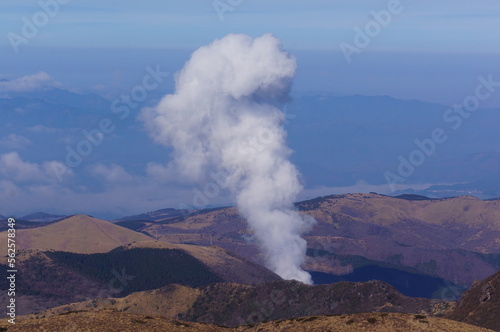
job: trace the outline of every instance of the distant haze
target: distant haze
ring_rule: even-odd
[[[474,92],[477,76],[491,73],[500,81],[500,71],[497,65],[498,54],[476,53],[437,53],[383,52],[367,50],[349,65],[339,50],[307,50],[293,49],[284,43],[284,47],[294,54],[297,60],[297,72],[292,89],[292,95],[296,96],[306,93],[321,93],[349,95],[355,94],[370,95],[386,95],[398,98],[435,102],[450,106]],[[86,49],[62,47],[52,48],[37,47],[20,57],[10,52],[8,48],[0,48],[5,60],[0,65],[0,78],[4,76],[11,78],[34,74],[42,69],[64,85],[68,89],[106,94],[114,92],[113,96],[127,90],[141,82],[145,66],[159,64],[163,70],[174,73],[180,69],[185,59],[193,52],[194,48],[179,49],[175,48],[152,49],[136,48],[92,48]],[[483,102],[483,107],[500,107],[500,93]],[[175,83],[172,76],[164,81],[163,88],[173,91]],[[52,56],[54,52],[65,56],[56,59]]]

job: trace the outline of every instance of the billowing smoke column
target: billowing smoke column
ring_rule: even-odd
[[[279,41],[269,33],[254,39],[248,36],[231,34],[195,51],[176,78],[176,94],[165,96],[156,108],[143,111],[143,116],[155,139],[161,143],[174,148],[176,167],[193,180],[202,181],[208,179],[209,172],[222,172],[227,175],[224,186],[233,194],[240,212],[246,219],[266,257],[268,267],[285,279],[293,279],[311,284],[311,276],[301,268],[306,252],[306,241],[299,236],[315,221],[311,219],[304,219],[294,208],[293,204],[302,187],[299,181],[297,169],[287,160],[290,153],[285,141],[286,133],[283,128],[284,114],[274,105],[285,100],[296,68],[295,59],[281,50]]]

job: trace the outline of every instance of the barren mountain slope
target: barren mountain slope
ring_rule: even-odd
[[[39,331],[62,332],[74,331],[89,332],[95,331],[106,332],[163,332],[167,331],[172,332],[196,331],[205,332],[218,332],[233,331],[238,332],[267,331],[271,332],[278,331],[302,332],[306,331],[317,332],[335,331],[340,332],[390,332],[413,331],[446,332],[491,332],[492,330],[481,328],[464,323],[449,320],[441,318],[429,317],[419,315],[386,313],[370,314],[361,314],[330,316],[314,316],[275,321],[232,328],[227,328],[219,326],[188,322],[164,318],[156,316],[129,314],[114,311],[105,310],[94,312],[75,312],[48,318],[20,320],[14,325],[7,323],[6,319],[0,320],[0,330],[11,332],[24,332]]]
[[[107,309],[138,314],[148,314],[190,321],[231,326],[311,315],[346,314],[365,312],[400,312],[430,315],[434,316],[446,313],[453,307],[453,303],[417,298],[411,298],[404,296],[385,283],[376,281],[361,283],[344,282],[328,285],[309,286],[293,281],[275,281],[255,286],[227,283],[219,283],[197,288],[193,288],[177,285],[171,285],[150,291],[134,293],[122,298],[94,300],[66,305],[50,309],[32,316],[37,318],[54,316],[69,312]]]
[[[470,289],[465,292],[454,311],[450,313],[447,317],[448,318],[475,325],[492,329],[496,331],[500,331],[500,271],[480,282],[475,283]]]
[[[153,240],[148,236],[116,225],[110,222],[94,218],[84,215],[76,215],[43,227],[22,230],[18,230],[16,236],[17,250],[31,249],[65,251],[79,253],[102,253],[123,245],[136,241],[142,241]],[[0,241],[5,241],[8,232],[2,232],[0,235]]]
[[[155,289],[174,283],[198,287],[214,282],[226,282],[256,284],[282,279],[279,276],[261,266],[220,248],[189,245],[175,245],[159,241],[144,241],[113,249],[109,253],[83,254],[66,252],[25,250],[18,253],[18,269],[24,273],[18,275],[17,285],[18,291],[16,295],[20,303],[19,314],[25,314],[65,304],[96,298],[125,296],[133,292]],[[6,290],[8,286],[7,279],[0,281],[1,289]],[[2,268],[6,270],[5,257],[1,260]],[[6,297],[7,291],[0,293],[0,298]]]
[[[360,256],[402,267],[409,267],[421,273],[442,278],[467,287],[474,281],[489,276],[500,268],[500,201],[485,201],[466,196],[456,198],[433,200],[427,199],[415,200],[410,196],[403,199],[374,194],[350,194],[324,197],[299,203],[297,207],[304,213],[314,216],[317,221],[312,230],[305,235],[310,249],[307,269],[338,274],[348,273],[355,268],[345,261],[341,266],[327,256],[319,257],[318,252],[326,252],[331,254]],[[234,207],[209,210],[157,222],[150,220],[141,224],[140,229],[168,241],[176,243],[212,244],[228,249],[263,265],[263,258],[250,236],[252,232]]]

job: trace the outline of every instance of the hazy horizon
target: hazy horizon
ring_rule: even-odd
[[[453,184],[455,193],[476,193],[481,197],[496,197],[497,191],[490,188],[499,166],[500,150],[494,125],[500,105],[500,93],[495,91],[500,81],[500,70],[497,64],[500,48],[490,37],[499,25],[500,8],[495,1],[455,1],[452,6],[446,1],[427,2],[387,0],[383,1],[314,1],[306,4],[299,1],[236,1],[194,2],[152,1],[140,8],[132,1],[110,4],[93,1],[48,0],[44,2],[25,1],[0,4],[0,98],[4,120],[0,135],[0,198],[4,202],[0,214],[25,214],[36,211],[86,213],[109,218],[169,207],[192,206],[199,188],[175,175],[169,167],[173,151],[159,147],[151,138],[138,117],[143,107],[154,107],[164,95],[174,93],[176,76],[195,50],[231,33],[245,34],[255,38],[269,32],[280,40],[282,49],[296,58],[297,67],[290,93],[290,103],[280,106],[285,113],[286,139],[293,151],[291,158],[302,174],[301,180],[305,187],[298,199],[312,198],[316,195],[357,191],[396,192],[388,177],[398,183],[397,189],[424,189],[432,185]],[[68,151],[87,139],[83,131],[92,132],[106,116],[111,118],[113,127],[76,166],[68,164]],[[404,173],[400,158],[414,157],[415,140],[424,141],[440,128],[445,128],[446,141],[426,150],[422,166]],[[132,101],[127,114],[112,108],[113,103],[143,85],[148,74],[155,76],[154,86],[139,103]],[[447,113],[453,105],[476,100],[468,98],[478,93],[478,85],[490,80],[482,89],[489,95],[480,99],[478,115],[455,118]],[[234,203],[224,190],[200,206],[228,205]],[[389,96],[395,99],[371,98],[334,99],[340,96]],[[50,92],[53,87],[79,95]],[[473,183],[469,189],[463,183]]]

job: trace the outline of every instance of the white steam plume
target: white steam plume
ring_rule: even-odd
[[[306,241],[299,236],[314,222],[311,218],[304,219],[294,208],[293,203],[302,188],[296,167],[287,160],[290,153],[285,141],[286,133],[283,128],[284,114],[274,104],[285,100],[296,68],[295,59],[281,50],[279,40],[269,34],[254,39],[248,36],[231,34],[195,51],[177,77],[175,94],[165,96],[155,109],[148,109],[143,112],[143,116],[156,141],[174,148],[176,166],[194,181],[205,181],[210,171],[223,171],[227,176],[225,185],[234,196],[240,211],[246,219],[266,257],[268,267],[285,279],[293,279],[312,284],[310,275],[301,269],[306,253]]]

